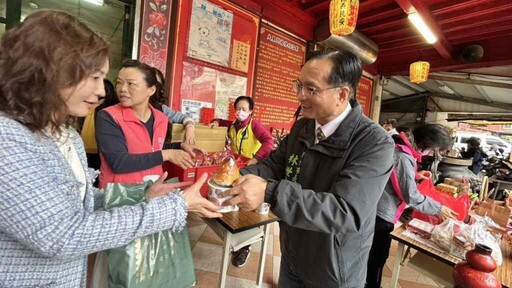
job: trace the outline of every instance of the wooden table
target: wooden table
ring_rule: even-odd
[[[261,254],[260,255],[257,278],[257,287],[261,287],[263,280],[263,275],[266,257],[266,252],[268,244],[269,224],[277,221],[280,219],[271,212],[265,215],[260,214],[255,211],[244,211],[241,210],[233,212],[225,213],[222,218],[204,219],[204,220],[224,242],[221,268],[220,275],[219,287],[224,288],[226,283],[227,271],[230,264],[231,253],[236,251],[243,247],[262,240]]]
[[[391,239],[398,241],[397,252],[391,280],[390,287],[396,287],[400,270],[401,262],[404,256],[404,247],[408,246],[418,251],[444,263],[452,267],[459,262],[463,261],[458,258],[454,257],[447,253],[415,240],[402,234],[405,230],[405,226],[401,226],[393,231],[390,235]],[[512,287],[512,250],[511,246],[507,244],[505,239],[503,238],[500,246],[502,251],[503,261],[502,265],[498,267],[494,273],[501,281],[504,287]]]

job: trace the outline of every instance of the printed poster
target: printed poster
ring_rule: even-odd
[[[231,68],[247,73],[249,64],[250,48],[250,44],[244,43],[240,41],[234,39],[233,44],[233,51],[232,55]]]
[[[215,118],[229,119],[229,110],[230,106],[234,101],[237,97],[246,95],[247,87],[247,78],[221,72],[218,72],[217,77],[216,89],[215,110]]]
[[[206,108],[210,108],[212,107],[212,103],[192,100],[182,100],[182,113],[186,114],[191,117],[194,121],[194,122],[199,123],[200,121],[200,116],[201,108],[206,107]]]
[[[210,108],[215,107],[215,111],[214,118],[229,119],[229,113],[231,105],[238,96],[246,95],[247,91],[247,78],[223,72],[207,67],[188,62],[183,62],[183,75],[181,88],[180,90],[182,99],[182,109],[195,120],[200,118],[200,107],[206,107]],[[205,106],[204,102],[209,104],[209,106]]]
[[[205,0],[193,0],[188,47],[188,56],[205,61],[227,67],[229,67],[229,60],[231,41],[233,18],[233,13],[225,10],[222,8]]]

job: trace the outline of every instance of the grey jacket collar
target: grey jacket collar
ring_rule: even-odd
[[[350,103],[352,109],[348,116],[343,121],[333,134],[324,140],[315,145],[315,119],[304,119],[296,124],[303,126],[298,133],[298,140],[303,143],[307,149],[311,149],[333,157],[342,157],[360,121],[363,116],[361,107],[357,101],[358,100],[351,100]]]

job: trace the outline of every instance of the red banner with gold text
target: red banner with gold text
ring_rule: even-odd
[[[269,128],[290,130],[293,120],[293,116],[298,106],[298,98],[292,90],[292,81],[298,78],[303,63],[305,58],[306,44],[298,40],[267,25],[262,25],[260,32],[260,36],[254,88],[255,113],[264,126]]]
[[[367,117],[371,118],[370,116],[372,99],[373,87],[373,80],[364,76],[362,76],[358,84],[357,92],[356,97],[361,106],[363,112]]]

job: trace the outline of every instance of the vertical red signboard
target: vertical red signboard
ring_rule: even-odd
[[[298,106],[298,98],[292,90],[292,81],[298,78],[305,56],[306,44],[298,40],[267,25],[262,25],[260,32],[259,46],[254,89],[255,111],[262,124],[268,128],[281,129],[289,130],[291,126],[294,113]]]
[[[373,89],[373,83],[372,79],[362,76],[358,84],[357,92],[357,96],[356,97],[361,106],[363,112],[366,116],[371,118],[370,114],[371,110],[372,97]]]

